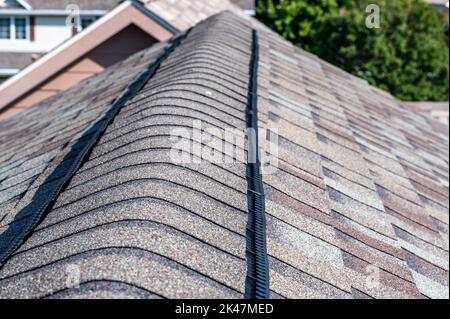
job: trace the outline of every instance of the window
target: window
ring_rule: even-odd
[[[16,39],[20,39],[22,40],[27,39],[27,22],[26,18],[15,18],[15,35]]]
[[[27,40],[29,37],[29,21],[28,17],[0,17],[0,40]]]
[[[10,18],[0,18],[0,39],[10,39],[11,35],[11,25]]]
[[[81,18],[81,24],[80,22],[81,30],[82,30],[86,28],[95,21],[95,18],[91,17],[85,17]]]

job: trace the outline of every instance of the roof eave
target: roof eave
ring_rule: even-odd
[[[27,10],[31,10],[33,9],[32,7],[27,1],[23,0],[17,0],[17,2]]]

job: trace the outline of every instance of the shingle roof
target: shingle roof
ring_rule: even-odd
[[[242,9],[247,10],[254,10],[255,8],[255,0],[229,0],[233,3],[238,6]]]
[[[439,121],[444,124],[449,125],[449,102],[408,102],[404,105],[411,107],[413,111],[421,113],[433,118]]]
[[[447,0],[427,0],[425,1],[431,4],[437,5],[441,5],[445,6],[445,4],[449,1]]]
[[[232,11],[236,14],[242,14],[242,12],[228,0],[210,0],[206,1],[190,0],[141,0],[150,11],[159,16],[166,22],[179,30],[184,30],[195,25],[201,21],[213,15],[226,10]]]
[[[64,9],[70,4],[74,4],[79,6],[80,10],[110,10],[114,8],[117,4],[121,2],[121,0],[25,0],[33,9]]]
[[[202,0],[137,0],[145,3],[149,3],[149,6],[153,8],[165,8],[169,9],[169,12],[161,11],[162,14],[178,14],[176,11],[183,8],[189,10],[196,8],[190,13],[194,16],[202,15],[203,19],[210,16],[209,12],[219,12],[224,8],[229,7],[229,0],[210,0],[206,1]],[[79,6],[81,10],[111,10],[123,0],[26,0],[29,5],[34,9],[65,9],[70,4],[75,4]],[[253,9],[254,5],[254,1],[250,0],[231,0],[244,9]],[[193,17],[187,17],[186,19],[191,20],[192,18],[197,19]],[[201,7],[199,11],[197,8]],[[205,14],[209,14],[206,17]]]
[[[101,126],[97,122],[129,84],[165,51],[167,57],[151,78],[119,111],[67,185],[17,250],[9,256],[0,271],[0,297],[189,297],[193,298],[242,297],[244,293],[248,257],[246,250],[248,212],[246,163],[206,160],[175,164],[171,156],[174,142],[173,129],[196,130],[196,119],[213,129],[207,142],[193,133],[191,151],[198,160],[202,147],[229,158],[236,154],[218,151],[213,141],[221,141],[225,128],[245,129],[251,76],[252,26],[257,30],[259,42],[258,88],[258,113],[261,153],[274,152],[266,138],[275,136],[278,140],[278,161],[275,173],[263,175],[267,245],[271,298],[358,298],[371,297],[394,298],[448,298],[449,241],[448,191],[448,132],[436,123],[405,107],[391,96],[295,47],[256,22],[249,22],[230,13],[222,13],[197,25],[172,53],[166,50],[171,44],[163,44],[139,54],[72,89],[0,123],[0,200],[1,213],[0,246],[5,247],[8,237],[22,231],[34,216],[21,214],[20,210],[45,200],[46,189],[53,190],[52,181],[43,182],[55,169],[60,175],[68,174],[73,145],[84,145]],[[81,274],[81,287],[70,288],[66,282],[75,274]]]
[[[368,295],[375,297],[448,297],[448,204],[448,130],[418,114],[402,108],[402,104],[388,94],[370,86],[364,81],[354,77],[296,48],[272,33],[261,31],[262,69],[260,75],[260,125],[269,129],[278,128],[280,166],[275,175],[265,176],[268,244],[272,274],[272,289],[287,297],[347,296]],[[367,278],[372,271],[369,265],[378,266],[381,283],[378,289],[368,289]],[[298,277],[307,279],[293,280]]]
[[[22,69],[33,62],[35,61],[34,56],[38,54],[34,53],[14,52],[13,52],[0,52],[0,68]]]

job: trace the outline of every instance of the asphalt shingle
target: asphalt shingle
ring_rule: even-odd
[[[259,32],[258,114],[261,154],[271,153],[273,173],[263,174],[271,298],[448,298],[449,275],[448,152],[448,134],[438,123],[404,107],[391,96],[295,47],[254,20],[230,13],[222,13],[199,23],[164,62],[154,75],[121,109],[46,215],[0,270],[0,297],[95,298],[104,297],[161,298],[234,298],[243,296],[246,271],[247,186],[245,161],[223,162],[237,154],[221,147],[226,129],[245,129],[251,51],[252,27]],[[64,154],[71,154],[83,131],[95,132],[97,121],[138,74],[161,55],[167,43],[141,53],[68,91],[60,93],[43,103],[0,123],[0,207],[8,212],[0,214],[0,235],[12,227],[19,229],[28,216],[17,214],[29,204],[38,205],[40,201],[32,196],[42,187],[53,188],[52,183],[42,184],[53,169],[64,173]],[[175,141],[187,141],[183,154],[196,161],[181,163],[173,161],[173,131],[183,129],[185,134]],[[82,281],[77,289],[69,287],[66,281],[74,276]],[[201,19],[187,9],[186,19]],[[198,134],[212,127],[208,139]],[[194,121],[201,121],[206,127],[198,128]],[[167,10],[175,19],[180,13]],[[215,163],[212,152],[222,160]],[[247,147],[237,148],[244,155]],[[279,149],[268,149],[275,143]]]

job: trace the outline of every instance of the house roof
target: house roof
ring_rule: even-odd
[[[79,6],[81,10],[111,10],[124,0],[24,0],[34,9],[65,9],[70,4],[75,4]],[[210,0],[212,1],[197,1],[197,5],[189,0],[188,1],[178,0],[143,0],[144,3],[158,2],[163,6],[169,6],[176,9],[185,6],[186,8],[190,8],[198,10],[197,6],[201,6],[206,10],[212,10],[213,7],[217,6],[222,7],[226,6],[228,1]],[[255,0],[230,0],[244,10],[249,10],[254,9]],[[200,7],[200,12],[203,10]]]
[[[439,121],[444,124],[449,125],[449,102],[408,102],[404,105],[411,107],[414,111],[422,113],[435,119]]]
[[[99,45],[130,25],[135,25],[159,41],[165,41],[178,32],[187,29],[202,20],[216,13],[227,10],[240,14],[239,9],[226,0],[211,0],[206,1],[190,0],[159,0],[145,3],[135,0],[124,1],[124,2],[100,19],[95,22],[88,28],[62,44],[42,57],[39,61],[30,65],[15,76],[9,79],[0,85],[0,118],[4,118],[22,110],[22,106],[14,104],[21,99],[32,93],[44,83]]]
[[[32,9],[37,10],[52,9],[56,10],[58,9],[63,10],[70,4],[74,4],[79,6],[81,10],[111,10],[121,2],[121,0],[24,0]]]
[[[448,0],[426,0],[426,2],[427,2],[434,5],[440,5],[445,6],[448,2]]]
[[[145,7],[179,30],[185,30],[195,25],[199,22],[215,14],[224,10],[230,10],[239,15],[240,11],[237,7],[233,6],[229,0],[215,0],[201,1],[191,0],[187,1],[183,0],[159,0],[155,1],[149,0],[143,0],[140,2],[144,3]]]
[[[39,297],[62,298],[99,297],[188,298],[243,297],[252,279],[246,278],[253,253],[247,247],[255,234],[247,230],[252,211],[248,161],[237,161],[237,151],[250,151],[247,144],[241,149],[220,148],[226,129],[243,130],[257,117],[263,186],[264,231],[257,234],[266,245],[262,251],[254,252],[268,259],[270,298],[448,298],[449,240],[449,214],[448,131],[434,121],[405,107],[393,97],[295,47],[257,22],[226,12],[207,19],[179,38],[144,51],[84,82],[0,123],[0,217],[0,257],[4,263],[0,271],[0,297]],[[173,159],[180,154],[190,154],[193,161],[184,163]],[[175,146],[187,141],[183,153],[173,151]],[[202,137],[198,121],[209,134]],[[257,101],[257,113],[248,107]],[[211,159],[212,151],[223,160]]]
[[[235,4],[239,7],[244,10],[255,10],[255,0],[230,0],[231,2]]]
[[[22,69],[28,65],[34,62],[35,58],[35,57],[39,55],[37,53],[19,52],[0,52],[0,69]]]

